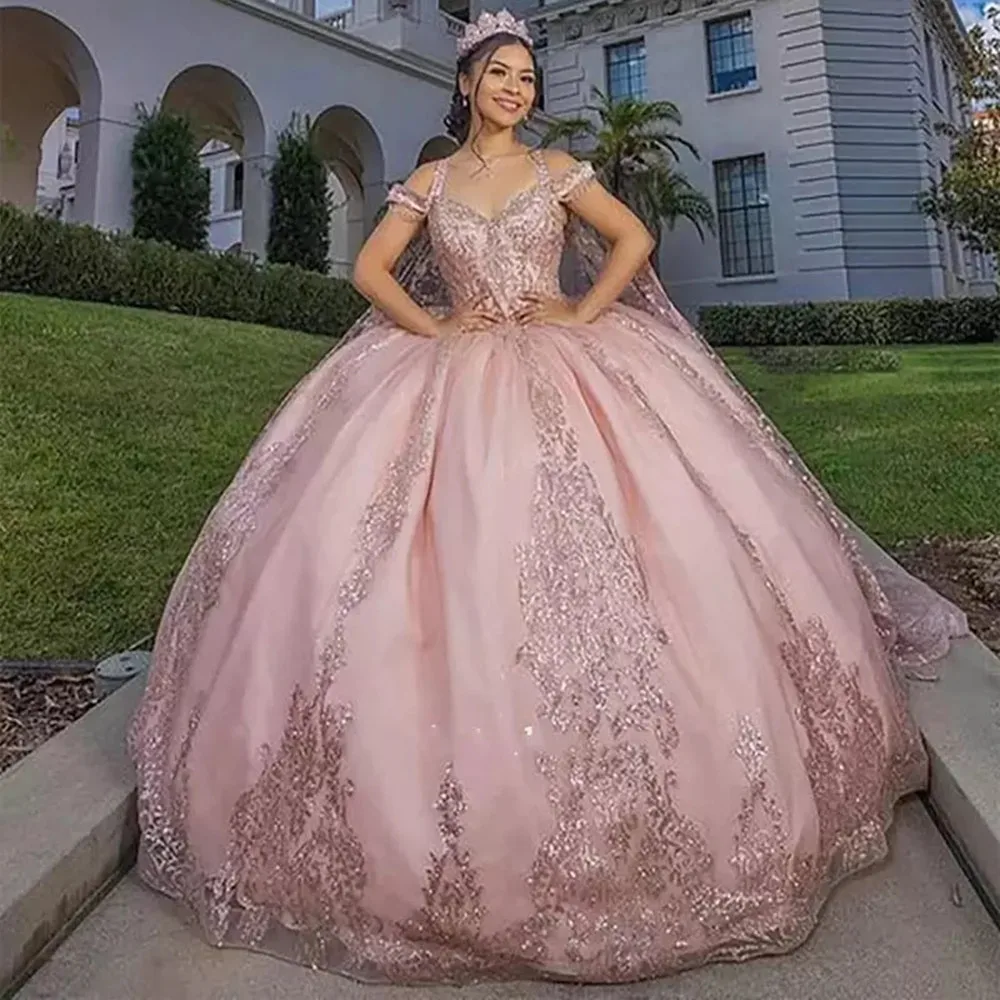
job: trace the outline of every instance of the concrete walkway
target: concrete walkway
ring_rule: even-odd
[[[892,857],[887,864],[841,886],[825,911],[819,929],[802,949],[792,955],[735,966],[715,966],[659,982],[620,987],[579,987],[517,983],[466,988],[460,992],[447,988],[400,988],[365,986],[256,954],[210,948],[180,919],[172,903],[151,892],[130,874],[71,935],[18,994],[14,1000],[441,1000],[558,1000],[578,996],[626,1000],[996,1000],[1000,992],[1000,935],[919,802],[910,800],[901,810],[894,830]]]

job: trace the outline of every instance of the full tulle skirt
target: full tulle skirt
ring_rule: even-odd
[[[129,737],[139,776],[142,877],[186,905],[211,943],[241,945],[368,980],[431,983],[528,976],[610,983],[660,975],[703,963],[785,951],[803,942],[836,881],[884,857],[894,802],[925,783],[925,755],[893,663],[893,609],[837,517],[693,338],[621,305],[587,327],[511,326],[445,341],[424,339],[377,321],[325,358],[286,398],[209,517],[172,591],[158,634],[148,687]],[[937,657],[964,625],[957,613],[940,618],[923,654]]]

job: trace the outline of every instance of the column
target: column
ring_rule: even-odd
[[[244,152],[244,187],[242,221],[242,246],[244,253],[249,253],[262,260],[266,259],[266,253],[270,222],[271,196],[270,169],[275,161],[275,152],[263,151],[254,152],[248,149]]]
[[[81,121],[79,131],[80,152],[76,186],[75,214],[78,220],[111,231],[129,231],[132,225],[131,210],[132,184],[131,156],[137,125],[126,120],[100,116]]]

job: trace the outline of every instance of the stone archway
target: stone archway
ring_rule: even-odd
[[[349,272],[358,251],[371,228],[384,196],[385,180],[385,164],[382,146],[371,123],[357,110],[344,106],[335,106],[327,109],[316,118],[312,127],[314,142],[329,171],[332,202],[330,261],[332,272],[344,274]]]
[[[0,200],[9,201],[24,209],[51,208],[48,201],[75,187],[77,163],[96,162],[96,134],[81,128],[77,137],[77,123],[97,119],[101,104],[101,79],[95,60],[83,40],[61,21],[41,11],[22,7],[4,7],[0,9],[0,35],[3,39],[3,57],[0,61]],[[46,176],[39,178],[44,142],[46,150]],[[71,161],[66,160],[66,146],[71,148]]]
[[[459,146],[450,136],[439,135],[433,137],[424,143],[418,155],[417,166],[445,158],[453,154]]]
[[[204,164],[212,179],[212,201],[209,244],[222,251],[236,243],[261,256],[266,239],[267,189],[265,149],[266,132],[260,106],[246,83],[232,71],[216,65],[200,64],[184,68],[167,86],[162,99],[163,108],[187,116],[195,128]]]

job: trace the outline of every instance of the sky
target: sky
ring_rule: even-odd
[[[348,9],[352,6],[351,0],[317,0],[316,7],[316,14],[321,17],[333,13],[337,13],[343,10]]]
[[[1000,6],[1000,4],[989,2],[983,2],[983,0],[956,0],[956,5],[965,23],[970,26],[977,23],[987,24],[985,13],[987,8]]]

